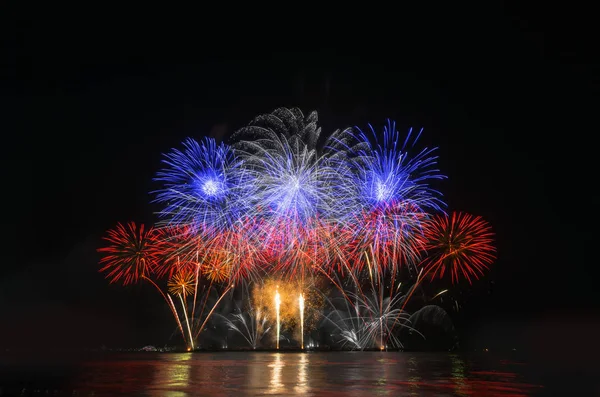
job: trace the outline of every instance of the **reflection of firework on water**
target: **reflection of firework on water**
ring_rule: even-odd
[[[105,254],[102,258],[100,263],[104,265],[99,272],[106,272],[106,277],[111,283],[121,281],[125,285],[137,282],[139,278],[144,276],[151,272],[158,261],[160,251],[159,246],[161,241],[157,237],[156,229],[150,228],[146,229],[143,224],[138,226],[133,222],[131,222],[126,225],[118,224],[116,228],[108,231],[107,236],[103,238],[110,243],[108,246],[99,249],[99,251]]]
[[[460,277],[465,277],[471,284],[473,279],[478,279],[495,259],[495,249],[493,245],[493,234],[488,223],[478,216],[455,212],[450,215],[437,215],[424,225],[424,234],[426,242],[424,247],[427,253],[422,265],[427,273],[433,278],[437,277],[442,278],[450,272],[452,283],[457,282]]]

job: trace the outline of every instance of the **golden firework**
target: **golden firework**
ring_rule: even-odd
[[[279,279],[266,279],[261,283],[255,285],[252,294],[252,308],[259,309],[264,313],[268,313],[268,317],[272,319],[276,318],[275,296],[278,291],[280,298],[280,313],[281,329],[292,330],[300,332],[300,315],[299,298],[302,293],[304,300],[304,328],[305,332],[311,331],[321,318],[320,310],[324,304],[322,294],[318,290],[322,288],[319,280],[305,280],[304,287],[299,280]]]
[[[231,273],[231,267],[229,263],[226,262],[224,263],[213,264],[203,267],[202,271],[208,280],[219,283],[226,281],[229,277]]]
[[[173,295],[181,295],[185,296],[194,292],[195,277],[193,272],[187,271],[180,271],[173,276],[169,281],[167,285],[169,293]]]

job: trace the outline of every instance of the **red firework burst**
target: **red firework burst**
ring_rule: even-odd
[[[263,241],[264,256],[267,262],[273,264],[271,271],[282,273],[286,278],[305,277],[312,273],[316,267],[324,267],[330,262],[329,258],[330,254],[325,240],[329,226],[324,222],[315,219],[305,224],[295,223],[291,224],[284,221],[271,225],[265,230]]]
[[[442,278],[449,272],[453,283],[457,282],[461,276],[465,278],[472,284],[472,279],[478,279],[496,258],[495,253],[496,249],[493,244],[493,235],[490,225],[480,217],[464,213],[453,213],[449,215],[437,215],[424,224],[425,248],[427,256],[422,263],[425,275],[430,275],[432,279],[436,277]]]
[[[421,226],[427,215],[417,206],[409,202],[396,202],[373,210],[365,214],[355,223],[354,232],[354,250],[351,255],[354,266],[359,269],[365,265],[365,255],[371,257],[379,271],[390,268],[395,269],[410,262],[418,261],[424,244]]]
[[[335,233],[334,228],[326,222],[317,220],[305,231],[305,235],[302,239],[302,244],[298,244],[299,248],[297,251],[297,262],[302,263],[301,269],[305,272],[312,273],[318,270],[326,269],[331,273],[334,259],[340,247],[336,245],[337,241],[334,237]]]
[[[161,260],[156,265],[155,272],[158,277],[166,276],[170,279],[176,273],[180,271],[192,270],[196,268],[204,249],[198,237],[188,227],[168,227],[157,230],[158,237],[161,241]]]
[[[230,230],[221,232],[213,235],[211,239],[206,243],[206,254],[202,264],[202,270],[204,275],[210,280],[216,282],[223,282],[228,280],[234,283],[238,283],[241,279],[252,278],[253,274],[258,270],[263,262],[263,253],[261,244],[257,240],[255,235],[256,225],[250,221],[245,221],[238,224]]]
[[[317,264],[319,271],[329,274],[335,271],[339,272],[343,274],[353,269],[360,268],[358,264],[360,261],[357,234],[356,225],[352,225],[352,227],[336,225],[335,226],[323,228],[320,234],[325,254],[326,261],[321,261]]]
[[[99,271],[106,273],[105,277],[112,283],[120,281],[125,285],[137,282],[139,278],[145,276],[154,269],[160,256],[160,241],[157,231],[151,227],[147,229],[142,225],[137,226],[134,222],[130,222],[125,225],[119,223],[115,228],[108,231],[104,239],[109,242],[109,246],[98,249],[98,251],[104,254],[100,262],[103,266]]]

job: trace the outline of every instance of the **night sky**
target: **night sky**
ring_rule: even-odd
[[[592,191],[597,152],[595,147],[598,69],[589,55],[593,36],[585,21],[565,17],[559,10],[522,10],[496,4],[482,8],[411,10],[401,17],[384,10],[372,15],[328,17],[317,9],[286,12],[263,21],[246,14],[206,13],[199,15],[182,11],[167,16],[160,10],[11,10],[3,54],[0,104],[2,109],[2,257],[0,261],[0,346],[49,345],[64,346],[139,346],[166,343],[174,326],[159,296],[143,285],[125,288],[108,284],[97,271],[97,252],[104,231],[119,222],[133,220],[150,224],[156,219],[149,192],[159,187],[152,179],[160,165],[161,156],[187,137],[211,136],[221,140],[259,114],[284,106],[318,111],[323,133],[353,125],[382,127],[388,117],[396,121],[399,129],[424,128],[422,142],[439,147],[440,168],[449,178],[441,186],[450,208],[484,216],[496,231],[499,258],[490,274],[477,285],[458,320],[466,339],[505,346],[524,342],[536,326],[557,335],[556,325],[595,323],[592,315],[599,302],[595,289],[595,243],[598,194]]]

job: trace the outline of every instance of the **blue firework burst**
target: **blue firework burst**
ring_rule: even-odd
[[[189,138],[183,143],[184,150],[174,149],[166,155],[163,161],[166,167],[157,173],[155,180],[162,182],[164,187],[156,192],[156,202],[166,205],[159,214],[163,223],[171,225],[188,226],[205,230],[221,230],[234,224],[243,214],[243,194],[241,189],[245,174],[240,162],[231,148],[223,143],[219,144],[212,138],[206,138],[199,142]]]
[[[363,210],[369,210],[379,207],[392,205],[403,202],[409,202],[422,210],[440,211],[445,205],[442,199],[442,194],[430,185],[433,180],[446,178],[437,168],[437,161],[438,157],[435,153],[437,148],[424,148],[414,154],[412,152],[423,130],[421,130],[414,137],[412,127],[402,141],[394,122],[388,120],[383,130],[383,139],[379,140],[373,127],[369,125],[370,135],[357,128],[354,137],[358,143],[353,148],[355,156],[352,161],[356,170],[356,177],[355,181],[359,194],[357,198]]]

